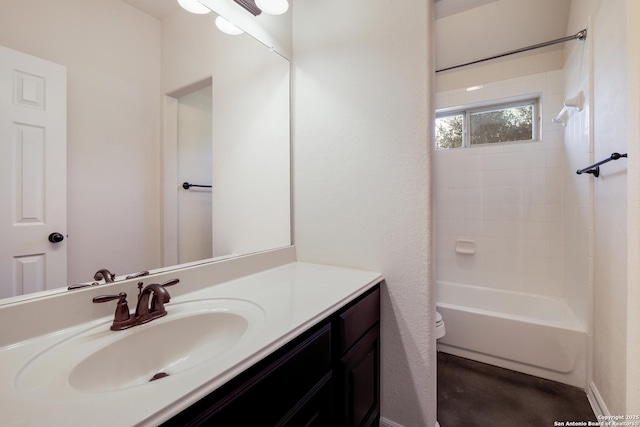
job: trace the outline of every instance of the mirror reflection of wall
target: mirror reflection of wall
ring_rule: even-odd
[[[65,244],[68,255],[68,280],[64,283],[54,283],[50,288],[91,281],[94,272],[106,267],[121,278],[130,273],[175,265],[179,258],[165,256],[169,252],[177,252],[177,241],[164,230],[168,215],[165,205],[169,197],[177,198],[181,183],[176,175],[169,180],[164,160],[166,148],[166,120],[163,94],[174,96],[195,83],[212,78],[216,39],[225,38],[225,43],[233,43],[234,39],[217,31],[214,23],[216,14],[194,15],[181,9],[174,0],[147,2],[112,0],[93,0],[89,2],[75,0],[3,2],[0,18],[0,45],[62,65],[67,68],[67,176],[68,212]],[[287,61],[244,33],[244,43],[252,43],[282,61],[283,78],[288,84],[279,86],[289,96]],[[156,9],[152,15],[131,5],[147,3]],[[285,238],[277,240],[280,247],[291,243],[288,226]],[[288,127],[289,109],[288,102],[280,116]],[[285,199],[286,219],[277,221],[289,223],[289,199]],[[241,49],[226,49],[226,54],[246,55]],[[269,201],[269,206],[280,202],[279,189],[277,196]],[[287,176],[286,191],[289,195],[288,162],[284,172]],[[287,131],[285,144],[288,148],[289,136]],[[173,195],[166,192],[173,185]],[[262,246],[257,250],[273,248]]]
[[[224,37],[217,38],[214,43],[213,116],[214,130],[213,175],[213,209],[214,257],[229,254],[250,253],[290,245],[290,209],[289,90],[289,62],[250,38],[240,36],[236,38]],[[239,50],[245,54],[232,54]]]
[[[212,88],[211,85],[178,98],[178,148],[177,152],[178,170],[178,182],[187,182],[197,185],[211,185],[212,172]],[[178,263],[184,263],[191,262],[212,257],[212,190],[205,187],[193,187],[186,191],[179,191],[178,196]]]

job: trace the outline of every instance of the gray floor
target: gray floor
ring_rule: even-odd
[[[441,427],[501,427],[505,426],[530,427],[552,427],[556,421],[565,423],[569,421],[596,421],[584,391],[574,387],[447,354],[438,352],[438,410],[437,417]]]

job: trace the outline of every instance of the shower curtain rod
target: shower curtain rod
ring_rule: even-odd
[[[537,44],[514,50],[497,55],[478,60],[473,61],[453,66],[438,70],[435,71],[437,73],[471,65],[519,53],[549,46],[573,40],[579,40],[584,41],[587,36],[587,30],[585,29],[573,35]]]

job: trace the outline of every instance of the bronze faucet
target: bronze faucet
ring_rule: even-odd
[[[179,279],[173,279],[161,284],[150,284],[143,288],[143,282],[138,283],[139,292],[137,304],[135,312],[132,316],[129,310],[128,304],[126,300],[127,295],[124,291],[117,295],[108,295],[98,296],[93,298],[93,303],[102,303],[118,299],[113,322],[110,329],[116,331],[127,329],[134,326],[146,323],[160,317],[164,316],[168,313],[163,305],[170,301],[170,295],[164,286],[171,286],[179,283]]]
[[[108,269],[100,269],[95,273],[94,278],[95,281],[104,280],[105,282],[106,283],[110,283],[114,282],[116,276],[113,272],[112,274]]]
[[[116,275],[110,272],[106,269],[100,269],[94,276],[95,281],[90,284],[85,283],[83,284],[70,285],[67,290],[72,290],[79,289],[92,286],[101,285],[98,281],[103,279],[105,280],[105,284],[109,283],[113,283],[115,281]],[[131,275],[126,276],[125,280],[147,276],[150,274],[149,271],[140,271],[142,272],[135,273]]]

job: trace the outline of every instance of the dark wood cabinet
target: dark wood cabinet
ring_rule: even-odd
[[[380,392],[379,381],[380,357],[379,328],[380,297],[378,287],[349,308],[341,312],[338,316],[338,334],[340,341],[340,354],[338,358],[337,375],[340,381],[337,397],[336,407],[340,409],[336,425],[347,427],[364,427],[377,425],[379,420],[380,404],[379,396]]]
[[[331,373],[330,373],[302,400],[300,405],[296,407],[279,422],[275,425],[285,427],[322,427],[332,425],[332,403],[333,396],[332,391],[333,387]]]
[[[226,426],[349,427],[377,425],[379,417],[379,368],[380,364],[379,343],[379,285],[316,325],[300,336],[209,395],[163,424],[163,426]]]
[[[377,425],[379,414],[379,335],[376,330],[370,330],[354,347],[354,348],[341,359],[340,376],[342,383],[343,399],[341,399],[343,413],[342,426],[356,427]]]

